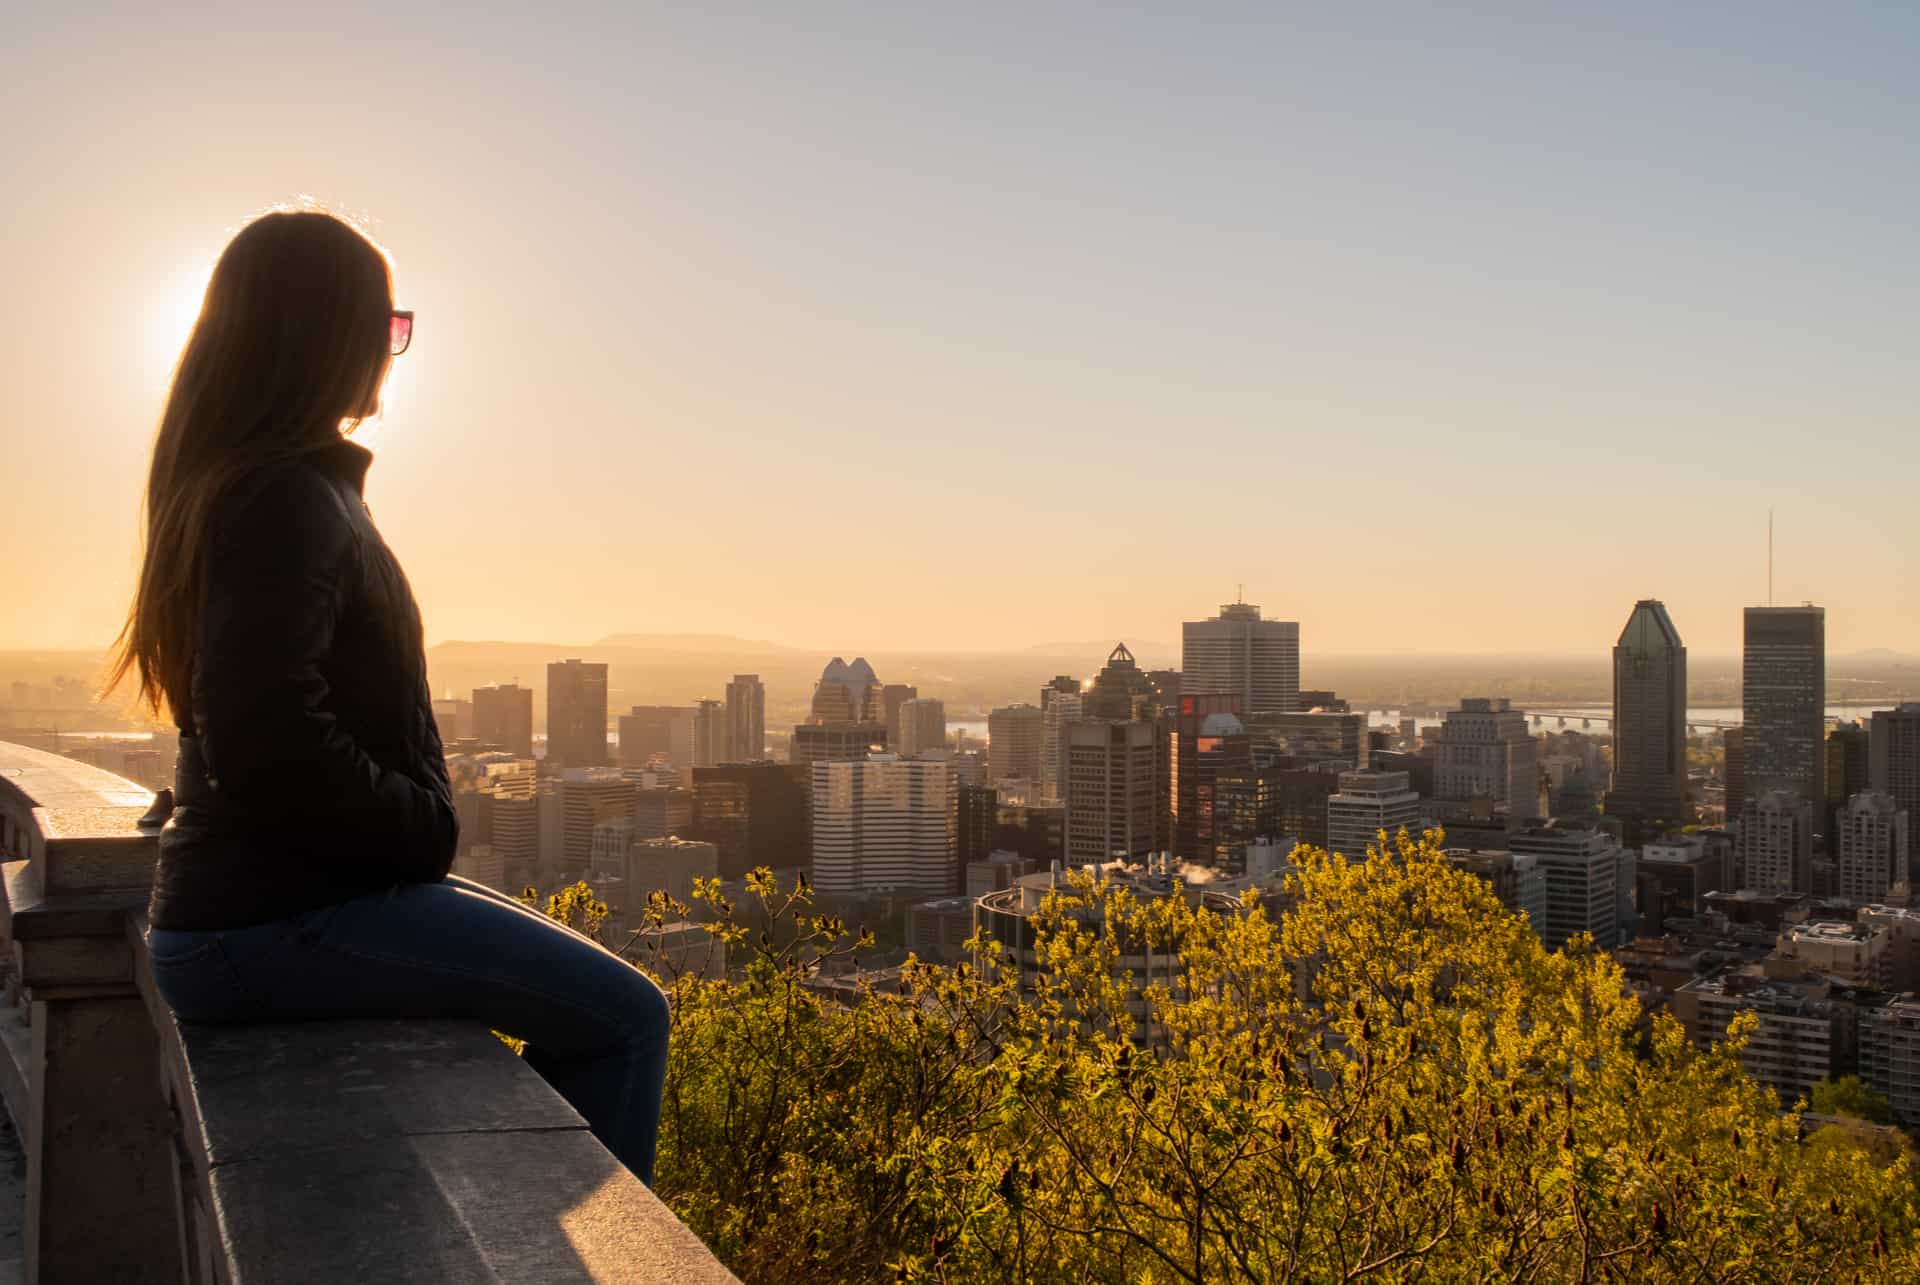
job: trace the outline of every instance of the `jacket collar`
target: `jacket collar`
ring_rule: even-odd
[[[357,443],[343,437],[309,453],[309,458],[313,465],[327,475],[350,484],[357,493],[364,494],[364,480],[373,457],[371,451]]]

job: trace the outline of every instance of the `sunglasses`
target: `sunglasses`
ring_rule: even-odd
[[[413,330],[414,318],[413,310],[395,310],[390,313],[390,351],[393,356],[398,356],[405,352],[410,344]]]

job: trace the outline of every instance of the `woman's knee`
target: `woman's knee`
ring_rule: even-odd
[[[660,987],[638,969],[628,965],[628,973],[616,994],[609,997],[610,1012],[629,1040],[647,1040],[664,1037],[670,1021],[669,1002]]]

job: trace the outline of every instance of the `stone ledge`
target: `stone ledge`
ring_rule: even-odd
[[[733,1282],[737,1280],[659,1199],[615,1160],[545,1081],[481,1024],[456,1021],[328,1021],[232,1026],[180,1023],[158,997],[144,951],[136,949],[136,975],[161,1038],[161,1073],[179,1121],[184,1181],[194,1187],[187,1240],[214,1282],[296,1279],[397,1283],[422,1280]],[[127,929],[138,939],[137,915]]]

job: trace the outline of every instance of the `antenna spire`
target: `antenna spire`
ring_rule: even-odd
[[[1770,505],[1768,519],[1768,607],[1774,606],[1774,511]]]

